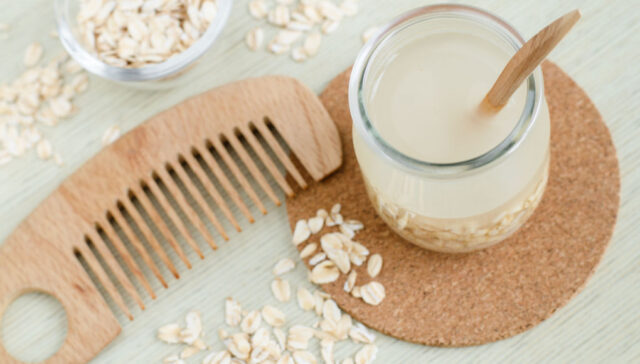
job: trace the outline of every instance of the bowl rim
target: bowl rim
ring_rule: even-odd
[[[224,28],[230,15],[234,0],[215,0],[217,11],[216,16],[202,36],[183,52],[174,55],[160,63],[152,64],[137,68],[126,68],[109,65],[92,54],[76,39],[69,20],[69,2],[78,0],[55,0],[54,9],[59,37],[63,46],[70,56],[86,70],[101,77],[112,80],[126,82],[155,81],[174,75],[187,67],[209,50]]]

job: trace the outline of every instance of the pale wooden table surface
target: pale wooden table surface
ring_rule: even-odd
[[[508,20],[528,38],[550,20],[577,6],[583,11],[583,19],[554,52],[550,58],[566,70],[591,96],[611,130],[620,158],[622,181],[621,208],[613,240],[595,275],[580,294],[541,325],[513,338],[477,347],[450,349],[426,347],[405,343],[380,335],[378,363],[475,362],[640,362],[640,171],[640,3],[636,0],[557,1],[553,0],[478,0],[467,2],[490,10]],[[132,90],[92,77],[89,91],[78,99],[78,114],[49,133],[66,162],[62,168],[38,160],[32,155],[0,169],[0,242],[4,240],[24,217],[66,177],[100,149],[100,138],[107,127],[116,123],[127,131],[159,111],[189,96],[233,80],[266,74],[285,74],[298,77],[319,93],[329,80],[352,63],[361,45],[360,36],[364,28],[381,23],[404,10],[431,2],[408,0],[385,1],[361,0],[361,10],[357,17],[344,22],[338,33],[326,38],[317,57],[301,66],[286,58],[248,52],[242,41],[245,32],[255,25],[246,12],[246,0],[236,1],[230,21],[217,45],[207,54],[203,66],[188,75],[189,81],[185,86],[165,91],[152,92]],[[168,290],[160,290],[159,298],[132,322],[124,322],[122,334],[95,359],[94,363],[157,363],[165,356],[180,350],[154,340],[155,331],[162,323],[180,320],[189,309],[201,309],[210,335],[209,341],[220,345],[212,333],[222,321],[222,298],[232,294],[253,310],[272,300],[269,287],[271,265],[281,256],[296,254],[290,243],[285,208],[270,207],[271,212],[215,252],[211,252],[178,282],[172,281]],[[64,312],[47,296],[34,294],[17,299],[2,320],[3,342],[19,358],[35,360],[44,358],[53,352],[64,336]],[[9,81],[21,68],[22,51],[34,40],[44,43],[49,57],[61,51],[61,46],[47,35],[54,27],[52,0],[4,0],[0,21],[12,24],[10,39],[0,41],[0,82]],[[313,317],[300,314],[293,302],[284,309],[291,318],[311,324]],[[299,265],[288,277],[294,287],[305,282],[305,269]],[[352,354],[355,347],[344,345],[337,348],[338,359]],[[202,355],[189,362],[200,362]]]

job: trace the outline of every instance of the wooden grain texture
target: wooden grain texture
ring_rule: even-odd
[[[579,10],[574,10],[557,19],[545,27],[537,33],[522,46],[510,59],[485,97],[482,104],[486,110],[496,112],[506,105],[509,99],[522,83],[559,43],[576,23],[581,16]]]
[[[640,359],[639,281],[640,191],[640,74],[637,70],[640,63],[640,14],[636,0],[521,0],[469,0],[464,3],[482,7],[504,18],[528,39],[550,20],[579,7],[584,17],[549,56],[585,90],[600,111],[612,134],[620,162],[622,181],[620,213],[611,244],[596,272],[581,294],[536,328],[509,339],[476,347],[455,349],[423,347],[379,335],[377,341],[380,348],[376,363],[493,363],[497,362],[538,363],[630,363]],[[414,7],[436,3],[432,0],[359,1],[359,14],[342,22],[338,31],[324,38],[318,55],[302,64],[260,52],[248,52],[243,43],[245,32],[258,25],[246,12],[248,0],[236,0],[228,24],[214,47],[186,78],[184,85],[175,89],[153,92],[130,89],[91,76],[89,91],[77,99],[77,115],[47,133],[56,149],[64,157],[65,165],[61,168],[30,155],[15,163],[0,168],[0,242],[4,241],[22,220],[67,177],[101,149],[100,138],[109,125],[117,124],[125,131],[133,128],[160,111],[188,97],[235,80],[269,74],[284,74],[298,78],[319,94],[329,81],[353,62],[361,45],[360,36],[366,28],[383,23],[396,14]],[[224,296],[232,295],[252,310],[272,300],[269,287],[273,265],[283,256],[296,257],[284,208],[277,208],[259,188],[251,182],[256,196],[264,200],[265,217],[258,208],[248,207],[256,220],[254,225],[239,217],[243,233],[229,232],[230,242],[220,242],[218,251],[203,249],[204,261],[177,241],[192,269],[185,270],[186,263],[173,249],[169,257],[180,271],[181,280],[170,279],[170,273],[158,259],[158,265],[168,279],[169,289],[165,290],[149,275],[150,284],[158,295],[142,315],[134,302],[127,302],[137,319],[130,322],[123,314],[117,317],[124,331],[91,362],[96,364],[117,363],[159,363],[166,355],[179,353],[179,348],[161,343],[153,335],[162,324],[179,321],[189,309],[202,310],[206,329],[212,334],[222,322]],[[0,20],[13,26],[8,40],[0,40],[0,82],[8,81],[21,69],[22,53],[31,41],[42,41],[47,57],[63,51],[57,41],[46,34],[55,27],[51,0],[4,1]],[[3,318],[4,340],[11,351],[21,357],[41,358],[54,350],[48,339],[65,336],[54,324],[56,318],[64,318],[64,311],[52,311],[50,318],[36,319],[53,309],[44,299],[23,296]],[[291,302],[280,306],[291,322],[314,323]],[[293,287],[306,284],[306,268],[299,265],[287,278]],[[337,359],[352,355],[357,347],[339,345],[336,349]],[[206,340],[219,350],[221,345],[212,335]],[[231,210],[238,216],[242,213],[229,201]],[[189,362],[198,364],[203,356],[196,356]]]
[[[257,155],[286,194],[293,197],[292,190],[248,124],[263,125],[262,133],[272,133],[266,123],[277,130],[302,164],[302,168],[318,182],[339,167],[342,161],[342,147],[336,127],[316,95],[295,79],[282,76],[272,76],[239,81],[196,96],[159,114],[122,137],[97,155],[60,185],[15,231],[0,248],[0,316],[12,301],[24,292],[39,291],[51,294],[61,302],[68,315],[68,335],[60,350],[47,363],[83,363],[92,358],[121,331],[118,322],[76,257],[81,256],[109,296],[129,319],[134,319],[116,285],[123,285],[130,296],[144,309],[139,293],[131,286],[130,279],[138,280],[152,299],[158,297],[127,247],[127,243],[133,246],[133,252],[164,288],[169,286],[150,254],[158,254],[173,273],[177,274],[165,251],[150,233],[145,234],[145,240],[152,245],[153,252],[148,251],[132,226],[142,229],[147,223],[139,219],[133,224],[125,220],[137,210],[132,201],[132,188],[145,183],[156,198],[165,201],[162,206],[169,215],[173,209],[168,197],[172,197],[186,219],[173,215],[174,221],[179,220],[184,235],[190,235],[188,224],[192,224],[213,250],[218,247],[206,225],[208,219],[225,241],[229,239],[220,222],[181,164],[185,155],[210,153],[207,146],[213,139],[229,141],[236,152],[244,149],[239,134],[249,140]],[[121,266],[96,235],[95,226],[100,226],[99,232],[106,234],[125,264]],[[226,204],[216,191],[213,199],[233,224],[238,225]],[[19,363],[0,344],[0,363]],[[254,164],[253,174],[266,186],[267,180]],[[115,282],[105,273],[105,268],[116,274]],[[252,162],[252,157],[244,150],[244,162]],[[133,273],[131,278],[122,272],[124,265]],[[168,191],[167,197],[160,187],[161,182]],[[161,225],[165,222],[155,218],[154,225]],[[194,242],[193,249],[202,256]],[[204,212],[204,216],[199,214],[196,208]],[[285,155],[288,164],[295,168]],[[95,246],[98,253],[90,251]]]

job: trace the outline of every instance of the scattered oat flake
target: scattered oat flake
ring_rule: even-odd
[[[292,51],[291,55],[292,59],[297,62],[302,62],[306,60],[307,59],[307,55],[305,51],[302,47],[297,47]]]
[[[347,277],[344,284],[343,288],[345,292],[351,292],[353,289],[355,285],[357,277],[357,272],[354,270],[352,270]]]
[[[367,344],[372,344],[375,340],[375,335],[370,331],[361,323],[357,323],[351,327],[349,331],[349,335],[352,340],[356,342]]]
[[[276,264],[273,269],[273,274],[276,275],[281,275],[286,273],[294,269],[295,265],[295,263],[292,259],[288,258],[284,258],[279,260]]]
[[[202,325],[200,316],[199,312],[191,311],[186,315],[185,319],[186,323],[186,327],[180,331],[180,337],[181,341],[187,344],[191,345],[195,343],[199,339],[202,332]]]
[[[177,355],[172,355],[163,359],[163,363],[166,364],[186,364],[186,362]]]
[[[285,324],[285,317],[284,313],[271,305],[267,305],[263,307],[261,314],[264,320],[270,325],[274,327],[279,327]]]
[[[36,147],[37,154],[40,159],[45,160],[50,159],[52,156],[52,148],[51,144],[48,140],[44,139],[43,139],[38,142],[38,143]]]
[[[383,261],[381,255],[379,254],[374,254],[369,257],[369,258],[367,266],[367,271],[370,277],[374,278],[377,277],[380,272],[382,268]]]
[[[244,333],[237,333],[233,335],[226,341],[227,349],[232,355],[239,359],[244,360],[248,359],[251,349],[251,345],[248,338],[248,335]]]
[[[324,284],[333,282],[339,278],[340,272],[336,266],[332,261],[323,261],[314,267],[311,273],[311,279],[313,283],[320,284]]]
[[[57,153],[55,153],[53,157],[54,161],[56,164],[56,165],[60,166],[64,165],[64,161],[61,156]]]
[[[294,361],[293,357],[288,353],[286,353],[281,356],[281,357],[277,362],[276,364],[296,364]]]
[[[357,1],[353,0],[344,0],[340,5],[340,9],[345,16],[349,16],[349,17],[357,15],[358,11],[358,5]]]
[[[302,249],[300,253],[300,258],[304,259],[310,256],[315,252],[317,248],[317,244],[316,243],[312,243],[310,244],[309,244]]]
[[[259,311],[250,311],[243,319],[240,326],[242,331],[248,334],[252,334],[256,332],[260,326],[261,322],[261,317]]]
[[[326,253],[322,252],[315,254],[309,261],[309,264],[313,266],[314,266],[321,262],[325,260],[327,256]]]
[[[377,305],[381,303],[384,299],[386,295],[384,286],[380,282],[372,281],[362,286],[361,285],[361,289],[362,299],[368,304],[373,305]]]
[[[261,48],[264,41],[264,29],[258,27],[251,30],[246,34],[245,41],[249,50],[256,51]]]
[[[221,340],[224,340],[228,338],[229,337],[229,333],[223,328],[219,328],[218,331],[218,335]]]
[[[182,359],[186,359],[196,354],[201,351],[201,349],[195,346],[189,346],[185,348],[184,348],[180,355],[181,360]]]
[[[286,346],[286,336],[284,332],[280,329],[278,328],[274,328],[273,331],[273,333],[276,338],[277,342],[280,347],[281,350],[284,350]]]
[[[180,340],[180,333],[181,329],[179,325],[174,323],[175,324],[169,324],[162,327],[158,329],[158,333],[157,338],[167,343],[174,344],[178,343]]]
[[[375,345],[369,344],[366,345],[356,353],[355,360],[355,364],[369,364],[371,363],[376,359],[378,349]]]
[[[317,360],[316,359],[310,352],[306,351],[294,351],[293,353],[293,357],[295,361],[296,364],[317,364]]]
[[[318,233],[323,227],[324,222],[324,218],[317,216],[316,217],[310,218],[308,221],[308,225],[311,233],[314,234]]]
[[[72,111],[73,107],[69,99],[62,96],[56,98],[49,101],[49,105],[54,115],[58,117],[64,117],[69,115]]]
[[[302,287],[299,287],[297,293],[297,300],[298,304],[303,310],[308,311],[314,308],[315,301],[313,296],[306,288]]]
[[[277,278],[271,284],[271,288],[274,296],[278,301],[283,302],[288,302],[290,299],[290,286],[288,281]]]
[[[231,356],[228,351],[221,351],[219,352],[213,352],[207,355],[203,360],[202,364],[230,364],[231,360]]]
[[[294,230],[293,237],[293,241],[294,245],[298,245],[308,239],[311,233],[311,232],[308,225],[306,220],[302,219],[297,222]]]
[[[321,343],[321,355],[325,363],[334,363],[334,351],[335,341],[329,340],[322,340]]]
[[[324,209],[321,209],[317,210],[316,216],[324,219],[328,217],[329,216],[328,212]]]
[[[115,125],[108,127],[108,129],[103,133],[102,140],[102,146],[106,146],[112,143],[120,137],[121,132],[119,126]]]
[[[340,320],[341,314],[340,310],[337,305],[336,302],[331,299],[329,299],[324,302],[323,307],[323,316],[325,320],[328,320],[336,322]]]
[[[256,19],[262,19],[266,17],[268,13],[268,8],[267,4],[265,0],[253,0],[249,2],[248,7],[249,13]]]
[[[43,53],[43,48],[41,44],[36,41],[28,46],[25,52],[23,61],[26,67],[30,67],[36,65],[42,57]]]
[[[242,308],[238,302],[230,297],[225,300],[225,321],[227,325],[234,327],[239,325],[242,319]]]

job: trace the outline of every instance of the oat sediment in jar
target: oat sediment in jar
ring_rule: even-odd
[[[400,17],[361,51],[352,72],[349,89],[349,103],[354,124],[353,137],[354,147],[369,196],[377,212],[390,227],[405,239],[424,248],[445,252],[467,252],[487,247],[503,240],[517,230],[533,212],[542,198],[548,175],[550,120],[543,92],[542,74],[539,68],[520,86],[503,109],[494,116],[478,113],[478,106],[510,58],[524,42],[517,32],[502,20],[479,9],[456,5],[435,5],[415,10]]]

